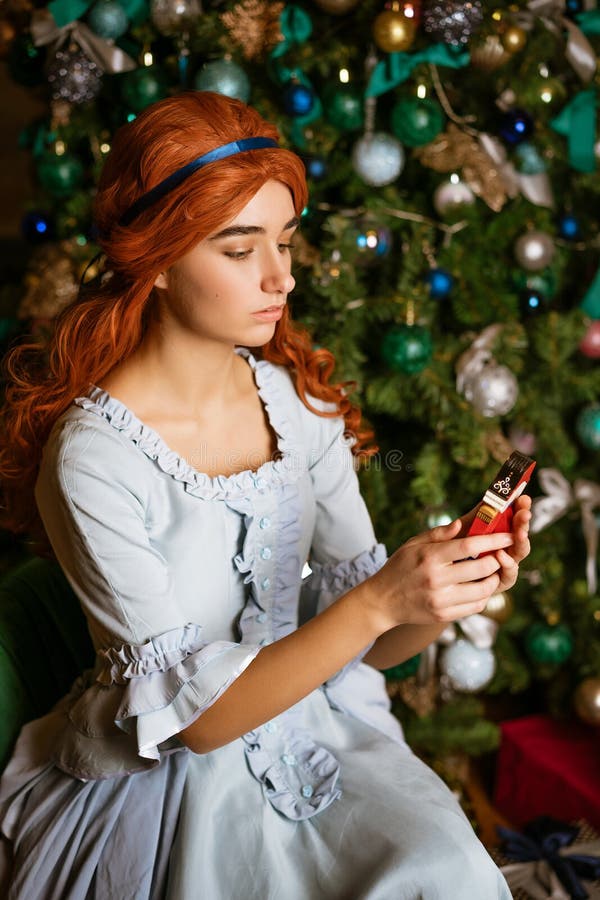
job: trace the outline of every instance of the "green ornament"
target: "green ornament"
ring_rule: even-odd
[[[381,353],[383,360],[393,369],[408,374],[414,374],[425,368],[431,359],[433,348],[430,333],[426,328],[416,325],[402,325],[393,327],[385,336],[381,346]]]
[[[95,34],[104,39],[111,40],[115,40],[120,37],[127,31],[129,24],[128,16],[122,6],[115,0],[98,0],[89,13],[88,20],[90,27]]]
[[[415,147],[424,145],[432,141],[442,131],[444,120],[444,114],[438,103],[430,99],[408,98],[403,98],[393,107],[391,115],[391,128],[396,137],[402,141],[406,146]]]
[[[537,273],[518,270],[514,274],[514,281],[516,288],[520,291],[528,289],[538,291],[547,298],[551,298],[555,296],[557,288],[557,280],[555,274],[551,269],[546,269]]]
[[[326,117],[331,124],[343,131],[354,131],[362,128],[363,124],[364,98],[359,88],[351,84],[341,84],[326,88],[323,98],[324,109]]]
[[[50,194],[59,197],[67,196],[79,187],[83,181],[84,171],[81,161],[75,156],[69,153],[58,155],[48,150],[39,158],[37,172],[40,183]]]
[[[197,74],[195,80],[195,88],[200,91],[211,91],[237,99],[246,104],[250,96],[251,87],[249,79],[243,68],[231,60],[223,59],[206,63]]]
[[[541,663],[561,664],[569,658],[573,649],[573,639],[570,629],[565,625],[550,625],[538,622],[530,626],[525,635],[525,643],[528,654],[533,661]]]
[[[418,654],[400,664],[384,670],[383,674],[388,681],[396,681],[403,680],[411,676],[416,674],[420,664],[421,654]]]
[[[591,450],[600,450],[600,404],[595,403],[588,406],[581,410],[577,417],[575,426],[578,438],[586,449]]]
[[[139,112],[152,103],[164,98],[167,93],[167,85],[163,74],[158,68],[152,66],[148,67],[141,67],[127,73],[123,77],[121,88],[123,100],[135,113]]]

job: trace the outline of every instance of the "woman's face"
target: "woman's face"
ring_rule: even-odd
[[[159,289],[161,332],[164,336],[167,329],[172,333],[183,332],[230,345],[261,346],[270,340],[274,332],[277,318],[257,315],[268,307],[277,307],[279,318],[287,297],[296,284],[291,274],[290,242],[299,220],[295,213],[290,190],[280,182],[272,180],[264,184],[234,219],[199,243],[189,252],[156,279],[155,286]]]

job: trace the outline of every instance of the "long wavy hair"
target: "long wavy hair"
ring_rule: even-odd
[[[280,147],[243,152],[201,169],[127,225],[118,224],[121,217],[136,199],[193,159],[227,142],[258,136],[278,138],[277,128],[263,120],[257,111],[236,100],[211,92],[189,92],[155,103],[117,132],[99,182],[94,211],[100,246],[105,255],[105,273],[81,289],[78,298],[58,316],[49,346],[27,341],[12,349],[4,361],[7,384],[0,451],[0,524],[7,529],[45,541],[33,494],[43,447],[55,422],[76,398],[134,352],[142,340],[152,308],[153,286],[156,276],[191,250],[197,243],[233,219],[267,181],[273,178],[290,188],[297,216],[307,204],[307,189],[303,162],[293,153]],[[353,382],[329,383],[336,362],[328,349],[313,349],[309,332],[291,320],[287,305],[270,341],[261,348],[262,358],[290,368],[301,402],[320,416],[343,415],[347,431],[356,439],[351,450],[359,459],[373,455],[379,448],[367,445],[374,433],[360,429],[361,410],[347,398],[347,389]],[[311,407],[306,394],[335,403],[337,412],[325,413]]]

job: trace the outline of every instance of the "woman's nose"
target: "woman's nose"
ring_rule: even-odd
[[[288,294],[295,288],[295,280],[291,274],[291,262],[288,254],[282,254],[277,250],[277,256],[270,257],[264,269],[262,281],[262,288],[265,293],[281,293]]]

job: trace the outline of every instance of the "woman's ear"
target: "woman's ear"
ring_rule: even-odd
[[[154,283],[154,287],[165,290],[168,288],[167,273],[162,271],[156,278]]]

